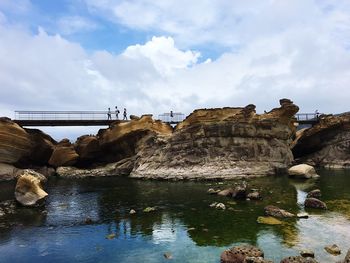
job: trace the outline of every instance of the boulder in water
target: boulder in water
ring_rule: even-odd
[[[309,179],[311,178],[315,178],[319,177],[314,168],[314,167],[311,166],[306,164],[300,164],[298,165],[292,166],[292,167],[288,169],[288,171],[289,175],[293,177]]]
[[[259,248],[249,245],[242,245],[240,246],[236,246],[222,252],[220,259],[221,263],[242,263],[246,262],[245,259],[249,257],[264,257],[264,252]]]
[[[18,202],[24,206],[33,206],[41,204],[42,200],[48,195],[42,188],[41,181],[38,177],[36,177],[31,174],[23,174],[19,176],[15,189],[15,197]]]
[[[295,216],[295,215],[276,206],[270,205],[264,208],[265,215],[274,217],[285,218],[290,218]]]
[[[305,203],[304,201],[304,206],[308,208],[327,209],[327,205],[323,202],[320,200],[316,198],[306,198]]]

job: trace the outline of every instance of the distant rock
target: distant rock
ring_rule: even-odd
[[[293,166],[287,170],[290,176],[298,178],[303,178],[307,179],[320,177],[319,176],[314,169],[315,168],[311,166],[306,164],[301,164]]]
[[[321,193],[320,189],[316,189],[311,191],[307,194],[307,198],[317,198],[317,199],[321,198]]]
[[[157,211],[156,210],[156,208],[154,207],[147,207],[142,211],[146,213]]]
[[[42,188],[41,182],[39,178],[34,176],[33,175],[28,173],[29,174],[24,174],[19,176],[15,189],[15,197],[18,202],[24,206],[32,206],[39,205],[41,204],[43,199],[48,195]]]
[[[272,225],[279,225],[283,224],[283,222],[275,218],[270,216],[266,217],[259,216],[257,219],[257,223],[261,224]]]
[[[319,263],[314,259],[309,257],[307,258],[300,256],[289,256],[291,257],[287,257],[281,260],[280,263]]]
[[[341,253],[341,251],[339,247],[335,244],[331,245],[329,245],[324,248],[329,254],[336,255],[340,255]]]
[[[327,205],[323,202],[320,200],[316,198],[306,198],[304,204],[305,207],[308,208],[326,209],[327,209]]]
[[[65,139],[58,143],[54,148],[54,150],[50,158],[49,163],[51,165],[55,167],[64,166],[71,166],[75,164],[78,160],[79,156],[76,152],[73,145],[68,141],[70,140]]]
[[[215,206],[216,209],[225,210],[226,208],[226,206],[222,203],[217,203]]]
[[[270,205],[264,208],[265,215],[274,217],[283,218],[288,218],[295,217],[295,215],[291,213],[276,206]]]
[[[227,188],[223,190],[222,190],[217,193],[219,196],[227,196],[231,197],[234,191],[233,188]]]
[[[132,214],[130,215],[135,214],[136,214],[136,211],[133,209],[132,208],[129,212],[129,214]]]
[[[256,247],[249,245],[243,245],[239,246],[236,246],[224,251],[221,255],[220,260],[221,263],[242,263],[247,262],[244,260],[248,257],[255,257],[253,258],[260,257],[264,257],[264,252],[260,249]]]
[[[306,249],[304,249],[300,251],[300,255],[305,258],[312,257],[310,258],[314,258],[314,252],[312,250]]]
[[[255,191],[252,192],[248,194],[247,193],[247,198],[249,198],[251,200],[261,200],[262,198],[261,194],[259,193],[261,192]]]
[[[216,190],[212,188],[209,188],[207,192],[209,194],[214,195],[212,194],[217,194],[221,191],[220,190]]]

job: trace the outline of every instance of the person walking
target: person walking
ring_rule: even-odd
[[[116,105],[115,108],[115,112],[117,121],[119,119],[119,115],[120,111],[118,109]]]
[[[123,116],[123,120],[127,120],[127,112],[125,107],[124,109]]]
[[[109,107],[108,110],[107,114],[108,120],[111,120],[111,111]]]

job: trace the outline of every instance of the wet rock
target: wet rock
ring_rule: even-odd
[[[239,199],[246,199],[247,195],[247,185],[244,183],[238,185],[233,188],[232,198]]]
[[[308,208],[327,209],[327,205],[323,202],[320,200],[316,198],[306,198],[305,203],[304,201],[304,206]]]
[[[285,218],[290,218],[295,216],[295,215],[280,208],[276,206],[271,205],[264,207],[264,211],[265,215],[274,217]]]
[[[136,211],[133,209],[132,208],[129,212],[129,214],[132,214],[130,215],[135,214],[136,214]]]
[[[166,252],[168,253],[164,253],[164,258],[168,259],[172,259],[173,258],[171,254],[172,253]]]
[[[85,220],[85,224],[92,224],[93,222],[94,221],[90,218],[86,218]]]
[[[341,252],[340,248],[335,244],[327,246],[324,248],[329,254],[336,255],[340,255],[341,253]]]
[[[47,180],[47,178],[42,174],[30,169],[26,169],[22,170],[19,170],[16,175],[17,178],[21,177],[23,175],[30,175],[40,180],[41,183],[45,183]]]
[[[305,258],[301,256],[289,256],[291,257],[287,257],[281,260],[280,263],[318,263],[315,259],[308,257],[310,258]]]
[[[115,238],[116,236],[116,235],[112,233],[112,234],[107,235],[106,238],[107,239],[111,240]]]
[[[315,168],[311,166],[306,164],[301,164],[293,166],[287,170],[290,176],[298,178],[303,178],[307,179],[320,177],[319,176],[314,169]]]
[[[251,200],[261,200],[262,198],[261,194],[257,191],[254,191],[252,192],[247,195],[247,199],[248,198]]]
[[[146,213],[157,211],[156,210],[156,208],[154,207],[147,207],[142,211]]]
[[[256,247],[249,245],[242,245],[240,246],[233,247],[230,249],[226,250],[221,254],[220,261],[222,263],[244,263],[246,258],[249,257],[264,257],[264,254],[262,250]]]
[[[266,260],[262,257],[246,257],[244,261],[242,262],[247,263],[273,263],[273,261],[267,260]]]
[[[233,192],[234,192],[233,188],[229,188],[222,190],[217,193],[219,196],[232,196]]]
[[[305,249],[301,251],[300,254],[302,257],[307,258],[309,257],[314,258],[314,253],[313,251],[308,249]]]
[[[216,207],[216,206],[218,203],[219,202],[214,202],[210,204],[209,207]]]
[[[263,217],[261,216],[257,218],[257,223],[261,224],[274,225],[281,225],[283,222],[275,218],[270,216],[268,217]]]
[[[226,209],[226,207],[223,203],[219,203],[215,205],[216,210],[217,209],[224,210]]]
[[[42,188],[41,181],[36,177],[30,174],[22,174],[18,179],[15,189],[15,197],[17,201],[21,204],[25,206],[34,206],[39,204],[42,203],[43,199],[48,195]]]
[[[311,191],[307,194],[307,198],[317,198],[317,199],[321,198],[321,193],[320,189],[316,189]]]
[[[220,190],[216,190],[212,188],[209,188],[207,192],[209,194],[217,194],[221,191]]]
[[[297,216],[297,218],[303,219],[307,219],[309,216],[309,214],[305,212],[301,212],[303,213],[298,213]]]
[[[70,166],[75,164],[78,160],[79,156],[75,150],[73,145],[70,143],[68,139],[64,139],[55,146],[52,154],[50,158],[48,163],[52,166],[54,167],[65,166]]]
[[[350,263],[350,249],[349,249],[345,257],[345,258],[342,263]]]

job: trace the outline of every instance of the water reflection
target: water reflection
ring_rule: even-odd
[[[17,208],[14,214],[0,218],[0,253],[9,258],[14,256],[12,247],[27,246],[21,253],[28,253],[32,259],[44,258],[53,262],[63,260],[60,254],[68,254],[73,261],[78,260],[96,262],[134,262],[130,260],[142,260],[146,255],[150,262],[163,262],[165,252],[170,251],[175,262],[217,262],[220,252],[227,247],[240,243],[256,244],[262,247],[269,258],[278,260],[287,255],[296,254],[300,248],[309,248],[315,250],[325,263],[330,258],[323,250],[324,243],[320,244],[320,240],[338,244],[345,251],[350,245],[350,224],[346,217],[349,210],[340,209],[335,202],[331,211],[309,211],[312,216],[308,219],[294,219],[284,220],[284,224],[279,226],[270,226],[257,224],[255,219],[263,214],[264,206],[273,204],[294,213],[303,211],[303,204],[307,191],[320,188],[323,195],[322,199],[327,202],[343,200],[343,207],[349,204],[349,193],[344,185],[350,182],[350,176],[346,173],[331,174],[327,171],[321,171],[322,177],[315,181],[300,181],[290,180],[284,176],[255,179],[248,182],[251,188],[257,188],[265,198],[261,201],[234,201],[228,198],[205,194],[210,187],[223,189],[233,182],[218,183],[214,182],[166,182],[131,180],[127,178],[111,178],[89,179],[77,181],[71,180],[51,180],[46,188],[49,194],[45,210],[35,209]],[[208,206],[214,202],[224,202],[227,208],[224,212]],[[142,211],[147,207],[155,207],[156,211],[147,213]],[[11,196],[1,194],[0,198],[7,199]],[[129,214],[130,209],[135,209],[136,214]],[[33,248],[38,241],[41,245]],[[200,255],[206,255],[204,259]]]

